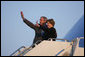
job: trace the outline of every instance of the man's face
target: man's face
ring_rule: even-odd
[[[44,25],[42,24],[46,23],[46,19],[45,21],[43,17],[41,17],[40,20],[40,25]]]

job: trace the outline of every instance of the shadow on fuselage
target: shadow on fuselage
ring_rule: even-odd
[[[80,37],[84,37],[84,14],[79,20],[72,28],[66,35],[64,38],[64,39],[68,39],[70,41],[74,39],[75,38]]]
[[[70,41],[76,38],[80,37],[84,37],[84,14],[78,21],[72,28],[66,35],[64,38],[65,39],[69,40]],[[84,46],[84,40],[81,40],[82,44],[80,44]]]

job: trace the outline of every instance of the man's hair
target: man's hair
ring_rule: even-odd
[[[54,26],[55,25],[55,21],[52,19],[48,19],[47,22],[48,22]]]
[[[39,17],[42,18],[44,18],[44,20],[47,20],[47,17],[43,16]]]

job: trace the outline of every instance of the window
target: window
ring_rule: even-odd
[[[79,47],[83,47],[84,49],[84,39],[80,39],[79,43]]]

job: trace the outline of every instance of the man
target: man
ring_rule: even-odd
[[[42,36],[44,35],[44,31],[41,29],[40,28],[41,26],[46,28],[47,26],[46,27],[47,18],[43,16],[40,18],[40,24],[36,23],[38,24],[35,25],[29,21],[25,18],[24,17],[22,10],[21,12],[21,16],[24,22],[25,23],[30,27],[35,30],[35,37],[33,43],[33,44],[37,42],[39,40],[43,41],[41,40],[43,40]]]

